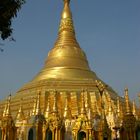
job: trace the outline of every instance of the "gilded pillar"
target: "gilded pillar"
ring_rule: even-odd
[[[46,140],[46,128],[45,123],[42,128],[42,140]]]

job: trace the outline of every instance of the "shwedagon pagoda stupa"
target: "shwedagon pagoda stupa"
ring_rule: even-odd
[[[128,91],[127,87],[124,91],[124,98],[120,97],[110,86],[105,83],[90,69],[86,55],[77,41],[70,7],[70,0],[64,0],[64,7],[62,11],[59,29],[57,38],[53,47],[48,54],[44,66],[38,74],[29,82],[22,87],[13,95],[8,97],[8,99],[0,102],[0,111],[2,112],[0,116],[0,140],[140,140],[140,123],[138,110],[134,102],[133,103],[129,101]]]

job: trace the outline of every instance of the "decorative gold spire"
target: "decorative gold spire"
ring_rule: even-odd
[[[84,92],[85,105],[86,110],[88,110],[89,106],[90,106],[89,103],[89,94],[87,89],[85,89]]]
[[[118,96],[117,99],[117,113],[118,117],[122,117],[121,110],[120,100]]]
[[[32,102],[29,102],[32,101],[33,101],[33,106],[34,106],[34,97],[31,96],[29,99],[30,100],[28,103],[28,112],[27,110],[25,117],[26,115],[25,119],[27,120],[32,116],[32,112],[34,115],[33,110],[35,109],[32,109]],[[34,108],[34,107],[33,107],[33,108]]]
[[[81,110],[80,114],[82,115],[86,115],[85,103],[84,96],[84,91],[82,91],[81,96]]]
[[[5,117],[6,111],[7,110],[8,98],[7,98],[4,109],[3,113],[3,117]]]
[[[26,115],[25,119],[29,120],[27,119],[31,117],[29,116],[32,116],[32,110],[30,109],[31,105],[29,101],[28,106],[29,108],[26,114]],[[32,98],[31,99],[32,101]]]
[[[63,32],[64,31],[68,31],[74,33],[75,33],[72,19],[72,16],[69,5],[70,1],[71,0],[64,0],[64,8],[62,12],[61,20],[59,29],[59,33]]]
[[[53,91],[54,97],[53,107],[52,112],[53,115],[58,115],[58,111],[57,102],[57,91]]]
[[[7,106],[6,109],[5,116],[11,116],[11,111],[10,107],[11,99],[11,93],[8,98]]]
[[[109,116],[112,115],[112,111],[113,113],[112,108],[111,99],[109,95],[108,100],[108,106],[109,106],[108,110],[108,114]]]
[[[97,109],[97,104],[96,99],[93,104],[93,117],[96,117],[96,115],[99,115]]]
[[[44,114],[45,114],[45,118],[48,119],[51,112],[50,109],[50,97],[48,95],[48,100],[46,110]]]
[[[22,103],[23,99],[21,97],[20,104],[19,111],[18,111],[16,119],[17,120],[21,121],[25,119],[24,113],[22,107]]]
[[[89,95],[89,93],[87,89],[85,89],[84,92],[84,97],[85,105],[85,109],[87,113],[88,120],[91,121],[93,116],[91,109]]]
[[[71,111],[68,104],[68,98],[66,94],[65,101],[65,106],[64,111],[64,115],[63,115],[65,119],[71,119],[72,118],[71,113]]]
[[[64,7],[62,12],[60,24],[59,29],[58,37],[56,43],[55,42],[55,47],[70,47],[68,46],[74,47],[78,47],[79,49],[79,44],[78,44],[75,36],[75,32],[73,24],[72,16],[71,11],[69,6],[70,0],[64,0]]]
[[[36,109],[37,101],[36,97],[33,97],[33,110],[31,115],[33,115],[33,117],[36,113]]]
[[[136,104],[134,99],[133,103],[133,107],[132,111],[134,116],[137,118],[137,117]]]
[[[128,88],[125,88],[125,98],[126,110],[126,114],[132,114],[129,101]]]
[[[36,105],[36,109],[35,113],[36,115],[40,115],[41,114],[40,101],[40,94],[42,93],[38,92]]]
[[[88,109],[87,116],[89,121],[93,120],[92,119],[92,112],[90,107],[88,105]]]

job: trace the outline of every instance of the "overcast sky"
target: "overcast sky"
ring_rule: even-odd
[[[77,38],[78,41],[81,47],[85,52],[89,61],[90,67],[99,77],[113,88],[122,97],[124,89],[127,86],[129,89],[129,93],[131,98],[137,98],[137,96],[140,91],[140,0],[71,0],[71,6]],[[39,71],[42,67],[47,56],[48,52],[53,46],[57,36],[58,27],[60,19],[61,12],[63,5],[62,0],[27,0],[26,4],[22,8],[17,17],[13,21],[13,25],[14,33],[13,35],[17,42],[10,42],[6,41],[4,47],[5,49],[3,53],[0,53],[0,99],[4,98],[11,92],[12,94],[22,87],[22,85],[31,80]]]

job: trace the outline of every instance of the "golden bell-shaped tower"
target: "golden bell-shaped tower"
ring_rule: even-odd
[[[80,47],[76,39],[74,26],[73,23],[72,16],[69,5],[71,1],[67,0],[64,0],[64,7],[61,15],[61,19],[58,34],[58,36],[53,48],[51,49],[45,62],[45,64],[41,71],[34,77],[32,81],[28,83],[22,88],[18,91],[20,92],[24,90],[28,90],[32,88],[35,88],[39,86],[49,86],[49,88],[51,88],[50,86],[55,85],[59,88],[58,84],[58,80],[62,83],[59,83],[60,85],[64,83],[61,81],[72,81],[72,83],[74,83],[78,80],[93,80],[97,79],[95,73],[90,70],[86,56],[84,52]]]
[[[75,32],[73,24],[72,15],[70,10],[69,3],[71,1],[65,0],[64,3],[64,8],[62,12],[60,24],[59,29],[58,36],[53,48],[52,49],[49,53],[45,63],[44,67],[38,75],[34,78],[32,82],[36,82],[42,80],[56,79],[68,80],[73,80],[73,79],[77,80],[88,79],[92,79],[95,77],[94,73],[90,70],[86,57],[85,53],[83,51],[80,47],[77,41],[75,36]]]

